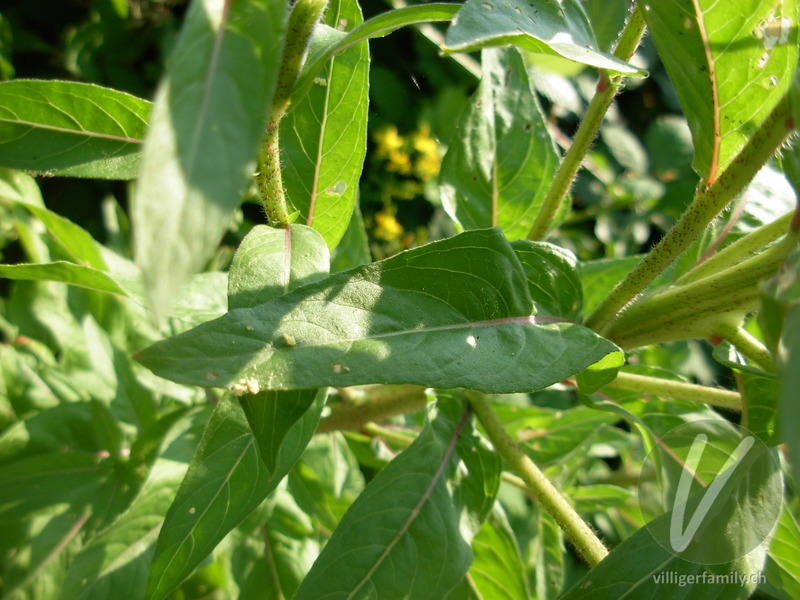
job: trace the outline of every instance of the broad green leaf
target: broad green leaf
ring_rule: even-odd
[[[546,123],[531,85],[520,53],[513,49],[485,49],[482,53],[483,80],[462,117],[442,163],[440,178],[440,190],[442,202],[449,215],[465,229],[475,229],[499,226],[509,239],[525,238],[552,180],[559,161],[559,155],[548,133]]]
[[[672,510],[665,513],[639,530],[616,548],[563,596],[563,600],[591,599],[596,600],[615,600],[626,597],[637,598],[682,599],[687,598],[686,577],[697,577],[693,584],[702,585],[703,597],[735,600],[747,595],[755,589],[766,554],[764,544],[746,553],[735,553],[745,538],[753,542],[755,537],[769,536],[769,531],[775,523],[764,525],[764,514],[780,508],[781,494],[774,491],[782,486],[780,471],[772,454],[754,447],[733,468],[733,473],[710,503],[707,517],[702,519],[697,533],[693,535],[691,544],[714,545],[732,552],[737,557],[720,564],[702,564],[685,560],[665,547],[664,540],[670,538],[670,522],[673,517]],[[688,499],[685,515],[695,514],[707,490],[703,489]],[[707,556],[713,563],[713,556],[718,554],[712,553]],[[715,580],[714,575],[725,576]],[[685,584],[678,585],[682,577]]]
[[[443,388],[464,387],[494,393],[525,392],[542,388],[571,376],[617,348],[582,326],[531,316],[533,309],[523,268],[498,229],[469,232],[406,252],[386,260],[335,275],[252,308],[233,310],[223,317],[168,340],[161,341],[138,353],[137,359],[161,377],[202,386],[223,386],[249,393],[263,389],[305,389],[330,385],[343,386],[371,383],[410,383]]]
[[[154,466],[145,484],[129,508],[113,523],[88,542],[74,558],[69,567],[60,596],[63,600],[102,600],[124,591],[127,598],[143,598],[150,564],[158,534],[170,505],[187,468],[187,464],[160,459]]]
[[[256,442],[243,411],[236,400],[226,395],[216,407],[183,481],[167,514],[159,536],[147,586],[147,598],[161,599],[180,584],[232,529],[248,516],[278,484],[299,457],[315,430],[326,396],[326,390],[317,393],[313,406],[286,434],[274,470],[268,470],[260,457]]]
[[[759,322],[768,344],[775,357],[779,374],[778,420],[781,438],[789,448],[789,461],[796,481],[800,481],[800,411],[798,407],[796,390],[800,389],[800,251],[795,251],[784,264],[777,275],[763,284],[761,296],[761,309],[759,313]]]
[[[0,83],[0,165],[46,176],[56,175],[108,179],[133,179],[138,174],[141,148],[151,107],[149,102],[119,91],[84,83],[60,81],[16,80]]]
[[[511,245],[524,269],[529,286],[531,296],[536,305],[538,314],[561,317],[570,320],[577,320],[581,312],[583,296],[581,285],[581,278],[577,259],[570,251],[546,242],[534,242],[526,240],[516,240]]]
[[[366,132],[368,97],[369,56],[367,42],[359,42],[344,52],[332,58],[314,80],[314,85],[281,123],[281,157],[285,189],[291,204],[301,212],[301,220],[321,233],[330,248],[335,247],[347,229],[358,193],[358,186],[366,150]],[[336,27],[352,28],[363,21],[357,0],[334,0],[328,6],[324,19],[327,24]]]
[[[179,290],[211,257],[251,179],[263,131],[265,114],[271,101],[281,53],[288,4],[281,0],[242,0],[236,1],[196,0],[191,6],[172,54],[167,74],[156,95],[151,122],[145,141],[141,176],[135,191],[131,213],[134,228],[136,261],[143,270],[150,300],[157,315],[165,316]]]
[[[71,562],[79,549],[88,529],[87,522],[89,515],[84,511],[78,511],[62,506],[55,506],[25,523],[28,531],[25,541],[17,545],[6,553],[2,590],[4,600],[60,599],[64,576]],[[4,535],[8,532],[8,527],[3,525]]]
[[[113,467],[107,460],[101,460],[96,453],[74,452],[61,452],[31,456],[14,462],[0,469],[0,480],[3,484],[0,488],[0,523],[12,522],[24,518],[40,509],[59,504],[70,504],[77,511],[88,506],[96,506],[98,518],[102,518],[102,506],[112,485],[111,480],[114,474]]]
[[[583,7],[586,12],[597,40],[600,49],[609,52],[622,30],[630,8],[628,0],[583,0]]]
[[[779,597],[789,600],[800,597],[800,529],[790,509],[784,503],[769,549],[764,572],[769,588],[780,590],[783,595]]]
[[[0,277],[14,280],[47,281],[63,282],[72,285],[89,289],[118,295],[130,298],[141,304],[145,302],[144,298],[135,291],[130,289],[130,281],[122,284],[107,272],[91,267],[64,261],[58,261],[49,263],[39,263],[12,265],[0,265]]]
[[[239,246],[232,262],[228,286],[228,309],[247,308],[268,301],[297,287],[318,281],[327,275],[330,261],[328,249],[322,237],[313,229],[298,224],[285,229],[275,229],[261,225],[253,228]]]
[[[711,184],[725,170],[789,88],[797,65],[798,47],[796,0],[737,0],[735,5],[708,0],[671,0],[662,2],[644,2],[642,9],[651,35],[674,86],[688,121],[695,147],[694,168],[703,179]]]
[[[583,485],[572,488],[565,493],[579,513],[591,513],[604,512],[619,506],[624,503],[636,500],[635,492],[629,489],[609,484],[595,484],[591,485]]]
[[[346,231],[336,248],[331,259],[331,272],[337,272],[368,264],[372,261],[366,230],[359,204],[356,201],[350,223]]]
[[[467,52],[487,47],[514,44],[524,49],[539,53],[555,54],[579,63],[628,75],[643,75],[642,70],[598,49],[590,23],[579,0],[548,0],[532,3],[526,0],[467,0],[452,22],[446,34],[446,50],[453,52]]]
[[[228,285],[228,304],[230,309],[245,308],[271,300],[297,287],[323,279],[328,273],[330,259],[328,249],[323,238],[313,229],[299,224],[285,229],[274,229],[264,226],[256,226],[243,240],[233,259]],[[317,390],[306,390],[266,393],[242,396],[241,405],[257,441],[262,459],[271,473],[277,468],[284,437],[309,408],[317,395]]]
[[[430,410],[428,424],[415,442],[378,474],[347,512],[297,592],[294,599],[373,597],[380,598],[442,598],[461,581],[472,559],[470,544],[473,536],[493,504],[501,472],[499,457],[485,446],[469,424],[469,415],[463,402],[446,397]]]
[[[360,24],[346,33],[321,23],[315,30],[308,56],[297,82],[293,96],[293,102],[297,102],[306,94],[313,84],[314,79],[328,60],[362,41],[383,37],[399,29],[413,25],[441,21],[449,21],[461,7],[457,4],[432,2],[427,4],[397,8],[378,15]]]
[[[478,590],[480,597],[501,600],[524,600],[530,597],[524,567],[514,534],[501,508],[497,507],[489,515],[473,540],[474,561],[469,570],[474,586]]]

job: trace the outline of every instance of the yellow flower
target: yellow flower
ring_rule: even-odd
[[[375,214],[375,225],[374,234],[375,238],[386,241],[390,241],[400,238],[404,232],[402,225],[396,219],[390,209],[384,208],[383,210]]]
[[[422,124],[418,132],[411,135],[413,147],[420,155],[415,162],[415,174],[423,180],[427,180],[437,175],[440,169],[441,161],[438,142],[430,135],[430,127],[426,124]]]
[[[390,154],[399,150],[403,147],[404,143],[403,137],[399,135],[396,127],[392,126],[388,126],[375,132],[374,136],[377,146],[376,154],[380,157],[388,157]]]

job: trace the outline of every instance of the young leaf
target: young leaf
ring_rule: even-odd
[[[798,58],[798,45],[796,0],[739,0],[722,3],[711,0],[673,0],[669,2],[645,2],[642,7],[648,28],[677,93],[691,129],[695,148],[694,168],[707,184],[712,184],[728,166],[787,91],[792,82]]]
[[[0,83],[0,165],[37,174],[110,179],[133,179],[138,173],[141,147],[146,129],[151,106],[149,102],[122,92],[90,84],[61,81],[16,80]]]
[[[479,591],[480,597],[502,600],[524,600],[530,597],[524,566],[514,534],[505,515],[500,508],[496,507],[483,524],[473,540],[474,561],[469,570],[474,586]]]
[[[330,59],[328,65],[317,74],[314,85],[281,123],[281,154],[283,165],[283,179],[288,197],[294,207],[300,211],[302,221],[320,232],[330,248],[335,247],[347,228],[358,192],[358,186],[366,150],[366,125],[367,119],[369,59],[367,42],[359,42],[344,52]],[[350,28],[362,22],[361,12],[356,0],[334,0],[328,7],[324,20],[330,26]]]
[[[297,102],[306,94],[313,84],[313,80],[327,61],[334,56],[343,52],[359,42],[374,38],[383,37],[399,29],[413,25],[441,21],[449,21],[461,7],[457,4],[432,2],[422,5],[407,6],[388,11],[378,15],[357,26],[345,33],[323,24],[316,28],[307,59],[299,76],[293,96],[293,102]]]
[[[529,285],[530,292],[540,314],[560,317],[571,320],[579,320],[583,301],[580,271],[576,257],[570,251],[546,242],[534,242],[526,240],[518,240],[510,243],[524,269]]]
[[[485,49],[482,53],[483,78],[465,113],[461,118],[455,135],[442,162],[440,181],[442,202],[449,215],[467,229],[474,229],[499,226],[509,239],[525,238],[547,191],[559,162],[559,155],[549,135],[544,118],[533,91],[520,53],[513,49]]]
[[[263,134],[264,118],[273,94],[282,47],[287,5],[283,0],[197,0],[191,6],[170,61],[168,72],[158,91],[153,109],[152,124],[146,137],[142,167],[142,176],[136,189],[131,215],[134,226],[136,261],[143,269],[152,305],[159,316],[165,315],[177,292],[193,273],[201,269],[213,253],[254,172],[257,150]]]
[[[228,304],[230,309],[251,307],[282,295],[299,286],[320,280],[327,275],[330,261],[328,249],[322,237],[314,229],[301,225],[294,225],[285,229],[274,229],[264,226],[258,226],[252,229],[242,242],[233,259],[228,284]],[[305,414],[317,396],[317,390],[308,389],[299,391],[271,392],[242,396],[241,405],[257,441],[262,459],[270,472],[274,472],[277,467],[284,438],[297,421]]]
[[[580,63],[628,75],[643,75],[642,70],[599,50],[586,14],[578,0],[551,0],[533,3],[526,0],[467,0],[454,19],[446,34],[446,50],[453,52],[467,52],[487,47],[515,44],[524,49],[539,53],[555,54]]]
[[[372,481],[347,512],[297,592],[294,599],[373,597],[441,598],[457,585],[466,572],[472,559],[471,538],[493,504],[501,470],[498,456],[484,445],[469,425],[469,413],[464,411],[464,403],[447,398],[430,410],[428,424],[414,443],[394,460]]]
[[[546,318],[543,324],[537,324],[525,274],[515,254],[498,229],[469,232],[406,252],[386,260],[332,276],[252,308],[233,310],[223,317],[141,351],[136,359],[162,377],[203,386],[227,386],[245,391],[264,389],[305,389],[330,385],[343,386],[371,383],[410,383],[443,388],[464,387],[492,393],[525,392],[546,387],[595,363],[617,347],[583,327]]]
[[[226,395],[216,407],[183,482],[167,514],[159,536],[147,586],[147,597],[160,600],[181,583],[230,531],[252,512],[276,486],[296,461],[314,433],[326,396],[325,390],[317,393],[313,406],[287,433],[279,453],[276,468],[271,471],[266,468],[259,455],[256,442],[241,408],[235,400]]]

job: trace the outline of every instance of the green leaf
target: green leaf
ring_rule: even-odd
[[[797,409],[797,397],[796,392],[800,387],[800,251],[796,251],[789,256],[777,275],[763,284],[761,295],[761,309],[759,313],[759,322],[767,340],[768,345],[775,356],[779,374],[779,386],[778,419],[781,437],[789,448],[789,461],[796,481],[800,481],[800,413]]]
[[[487,518],[473,540],[474,560],[469,572],[474,585],[481,597],[502,600],[523,600],[530,597],[522,558],[514,534],[505,515],[500,508],[496,507]]]
[[[297,287],[323,279],[328,273],[330,259],[328,249],[323,238],[313,229],[299,224],[285,229],[275,229],[264,226],[254,227],[241,243],[233,259],[228,284],[228,304],[230,309],[250,307],[280,296]],[[246,395],[241,398],[241,405],[257,441],[262,459],[270,472],[274,472],[278,466],[282,444],[286,435],[313,403],[317,395],[317,390],[301,390],[297,391],[264,393],[255,395]]]
[[[324,390],[317,393],[314,404],[286,435],[274,470],[268,470],[259,456],[257,444],[242,410],[237,401],[226,395],[217,405],[199,444],[186,476],[167,514],[158,540],[147,586],[147,598],[161,599],[180,584],[231,530],[249,515],[279,483],[300,455],[315,431],[326,395]]]
[[[412,383],[441,388],[466,387],[496,394],[540,389],[568,377],[616,350],[615,346],[583,327],[545,317],[542,324],[530,315],[533,309],[523,268],[498,229],[469,232],[400,254],[389,259],[333,276],[252,308],[233,310],[223,317],[141,351],[136,359],[162,377],[203,386],[226,386],[243,392],[262,389],[305,389],[330,385],[343,386],[370,383]]]
[[[530,294],[536,305],[538,314],[560,317],[569,320],[578,320],[581,312],[583,297],[579,267],[576,257],[568,250],[546,242],[534,242],[526,240],[518,240],[510,243],[524,269],[529,286]]]
[[[309,53],[297,82],[293,96],[293,102],[298,102],[312,87],[314,79],[328,60],[362,41],[383,37],[401,28],[424,23],[450,20],[460,8],[458,4],[432,2],[424,5],[409,6],[391,10],[378,15],[355,27],[348,34],[322,24],[316,28]]]
[[[725,170],[791,85],[798,58],[798,45],[796,0],[737,0],[733,5],[709,0],[671,0],[667,2],[645,2],[642,7],[648,28],[673,84],[691,129],[695,148],[694,169],[709,185]]]
[[[554,54],[587,65],[629,75],[644,75],[642,70],[599,50],[586,14],[578,0],[549,0],[533,4],[525,0],[467,0],[454,19],[446,34],[446,50],[452,52],[467,52],[487,47],[514,44],[524,49],[539,53]]]
[[[347,229],[358,193],[359,181],[366,151],[366,132],[368,97],[369,56],[367,42],[359,42],[337,56],[331,58],[326,67],[319,72],[312,87],[282,122],[280,134],[284,184],[288,198],[294,207],[300,211],[303,222],[320,232],[330,248],[335,247]],[[324,19],[326,23],[335,27],[352,27],[362,22],[361,12],[356,0],[335,0],[329,4]]]
[[[778,590],[784,594],[780,597],[791,600],[800,596],[800,529],[788,506],[784,504],[769,548],[767,560],[764,571],[769,587]]]
[[[641,261],[641,257],[633,256],[627,257],[602,259],[580,262],[582,278],[583,302],[584,314],[588,315],[592,313],[594,309],[613,288],[621,280]]]
[[[537,510],[536,527],[536,536],[532,543],[531,554],[535,575],[535,599],[540,600],[550,600],[555,599],[563,588],[565,565],[565,550],[564,533],[551,516],[542,510]]]
[[[131,282],[126,282],[125,287],[107,272],[92,267],[80,265],[64,261],[55,261],[57,262],[13,265],[0,265],[0,277],[15,280],[44,281],[54,281],[67,283],[76,286],[103,292],[115,294],[130,298],[144,305],[145,300],[138,294],[129,288]]]
[[[331,272],[337,272],[368,264],[372,262],[371,254],[368,243],[368,239],[359,203],[356,202],[347,230],[337,246],[331,260]]]
[[[263,135],[264,119],[273,94],[282,47],[287,5],[283,0],[241,0],[234,2],[199,0],[192,3],[171,57],[168,72],[157,93],[150,127],[145,142],[141,176],[134,196],[131,217],[134,225],[136,261],[142,268],[153,308],[160,317],[166,315],[178,291],[211,257],[252,177],[259,145]]]
[[[328,249],[322,237],[313,229],[298,224],[285,229],[275,229],[262,225],[253,228],[242,241],[232,261],[228,286],[228,309],[248,308],[268,301],[297,287],[323,279],[328,273],[330,259]]]
[[[381,471],[358,498],[344,517],[295,595],[296,600],[327,598],[331,599],[359,597],[398,598],[442,597],[462,580],[472,559],[471,539],[493,504],[501,472],[499,457],[487,448],[470,426],[464,403],[447,398],[441,400],[430,410],[428,424],[414,443]]]
[[[62,81],[17,80],[0,83],[0,165],[48,176],[53,175],[107,179],[133,179],[139,173],[140,152],[151,106],[149,102],[122,92],[90,84]]]
[[[474,229],[499,226],[509,239],[524,238],[540,208],[559,162],[559,155],[548,133],[546,123],[531,85],[520,53],[513,49],[484,49],[481,56],[483,76],[479,87],[462,117],[442,163],[440,178],[440,191],[443,204],[449,215],[465,229]]]
[[[591,365],[576,376],[576,381],[581,392],[585,394],[592,394],[616,378],[620,368],[625,364],[625,356],[623,352],[615,352],[607,355],[595,364]]]
[[[577,600],[585,598],[595,600],[615,600],[625,597],[648,598],[655,597],[666,600],[686,598],[686,577],[697,577],[693,584],[702,585],[703,597],[734,600],[746,596],[755,589],[765,556],[765,547],[761,545],[748,552],[736,553],[739,557],[720,564],[701,564],[684,560],[663,545],[665,540],[670,538],[670,522],[674,514],[670,510],[640,529],[616,548],[563,596],[563,600]],[[733,473],[711,503],[708,511],[690,545],[698,543],[707,547],[710,543],[733,552],[745,539],[749,542],[767,535],[775,523],[764,524],[765,516],[780,509],[781,493],[773,493],[782,486],[780,470],[772,454],[755,446],[733,468]],[[703,489],[688,499],[685,515],[694,515],[707,490]],[[715,575],[723,575],[719,580],[709,579]],[[711,553],[707,557],[712,560],[718,553]],[[683,577],[684,585],[678,584]]]
[[[157,537],[165,516],[188,465],[168,460],[159,460],[153,467],[145,484],[127,511],[109,526],[88,542],[74,558],[69,566],[60,597],[64,600],[99,600],[110,597],[124,589],[127,598],[144,598],[147,576]]]

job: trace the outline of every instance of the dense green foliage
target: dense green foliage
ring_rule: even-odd
[[[0,595],[10,599],[170,598],[659,599],[799,598],[800,594],[800,414],[796,394],[800,369],[800,152],[792,144],[800,114],[798,0],[682,0],[630,3],[626,0],[492,0],[383,6],[349,0],[193,0],[186,6],[146,0],[103,0],[80,10],[65,2],[47,18],[22,1],[0,14],[0,420]]]

